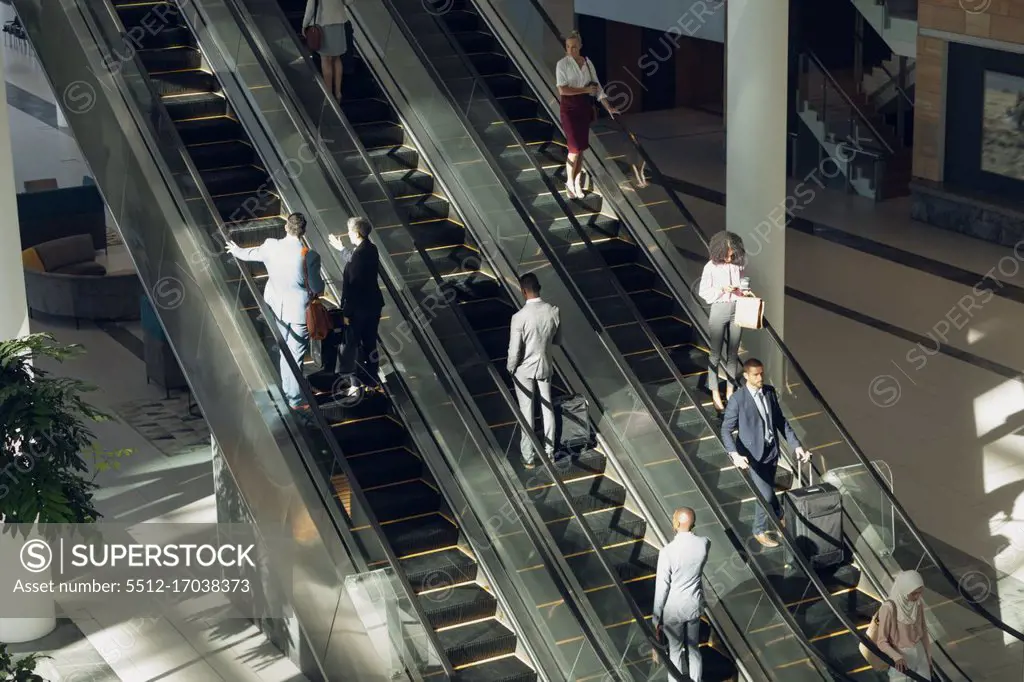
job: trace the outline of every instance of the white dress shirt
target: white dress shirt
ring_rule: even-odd
[[[568,55],[559,60],[556,66],[556,87],[587,88],[590,82],[598,83],[598,100],[607,99],[607,95],[601,86],[594,67],[589,58],[585,58],[584,64],[581,68],[574,58]]]
[[[701,278],[698,292],[701,298],[709,304],[734,301],[743,297],[731,291],[723,294],[722,288],[727,287],[734,287],[744,290],[749,290],[749,279],[745,277],[744,268],[733,263],[716,263],[709,261],[705,266]]]
[[[346,23],[348,19],[347,6],[350,0],[307,0],[303,23],[303,28],[313,25],[325,26]],[[317,16],[314,17],[314,9],[318,9]],[[318,3],[319,8],[315,7]]]
[[[766,444],[770,444],[774,441],[775,437],[773,425],[769,412],[771,408],[765,392],[761,389],[755,388],[749,384],[745,384],[747,389],[753,398],[758,411],[764,423],[764,436]]]

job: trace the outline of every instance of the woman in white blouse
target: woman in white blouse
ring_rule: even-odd
[[[342,57],[347,51],[346,25],[348,21],[347,5],[350,0],[307,0],[302,26],[304,35],[310,26],[319,26],[322,32],[322,42],[317,52],[320,56],[322,74],[327,87],[331,90],[336,100],[340,101],[343,72]]]
[[[569,197],[578,199],[583,197],[580,181],[582,162],[582,154],[589,146],[589,130],[595,114],[594,97],[603,105],[611,116],[619,113],[609,102],[607,95],[600,86],[593,63],[581,54],[582,43],[578,32],[573,31],[565,40],[566,55],[556,64],[556,83],[560,100],[560,118],[567,142],[568,156],[566,167],[566,186]]]
[[[745,296],[751,296],[749,281],[744,272],[746,256],[742,239],[734,233],[722,231],[712,236],[709,245],[710,259],[704,268],[700,282],[699,296],[710,305],[709,321],[710,355],[707,381],[716,409],[721,412],[725,409],[719,389],[719,369],[723,366],[722,349],[726,347],[724,366],[734,379],[738,379],[741,370],[738,354],[742,329],[735,321],[735,300]],[[726,401],[731,397],[734,387],[732,381],[727,381]]]

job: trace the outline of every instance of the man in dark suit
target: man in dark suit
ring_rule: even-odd
[[[775,492],[775,479],[779,455],[778,435],[783,435],[801,463],[808,462],[812,454],[803,448],[795,432],[783,414],[774,387],[764,384],[764,366],[759,360],[751,358],[743,364],[745,386],[730,398],[723,419],[721,438],[734,464],[739,470],[749,470],[753,484],[780,522],[784,524],[781,506]],[[760,503],[755,509],[753,529],[754,537],[762,546],[770,548],[777,547],[779,542],[767,534],[767,515]],[[732,434],[738,431],[738,441]]]
[[[347,235],[353,246],[345,246],[340,236],[331,234],[329,239],[331,246],[342,253],[344,264],[341,310],[346,328],[344,357],[357,358],[364,375],[364,379],[370,386],[378,382],[378,354],[376,348],[379,323],[384,302],[378,285],[379,255],[376,246],[369,241],[368,236],[372,228],[369,221],[362,217],[352,217],[347,222]],[[353,374],[349,394],[358,394],[360,390],[360,380]]]

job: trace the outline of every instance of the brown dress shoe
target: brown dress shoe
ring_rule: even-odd
[[[778,548],[780,543],[765,532],[757,534],[753,537],[765,548]]]

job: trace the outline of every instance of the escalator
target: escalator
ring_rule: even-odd
[[[567,261],[589,244],[577,237],[561,206],[547,190],[554,185],[561,187],[566,149],[560,131],[549,119],[470,3],[460,2],[439,16],[472,61],[524,144],[495,150],[498,162],[535,220]],[[604,213],[600,194],[590,193],[585,200],[570,202],[577,224],[589,232],[589,237],[692,391],[706,372],[706,355],[685,314],[613,214]],[[460,304],[494,363],[503,366],[508,320],[515,309],[499,283],[481,271],[464,273],[466,249],[475,250],[471,238],[445,215],[433,215],[434,225],[412,212],[406,214],[439,270],[458,289]],[[582,510],[599,512],[591,518],[607,518],[610,530],[604,538],[637,604],[649,615],[653,592],[654,551],[642,548],[643,526],[633,529],[640,518],[617,518],[624,499],[621,486],[600,476],[604,459],[582,464],[567,480],[586,494],[578,498]],[[818,598],[813,585],[788,571],[786,551],[761,556],[763,569],[810,641],[839,669],[859,678],[867,676],[857,648],[859,641]],[[730,468],[727,456],[708,429],[699,407],[670,404],[662,412],[725,508],[736,507],[730,515],[749,528],[755,504],[740,473]],[[415,155],[405,141],[400,122],[360,58],[345,81],[342,107],[369,151],[393,162],[398,154]],[[645,339],[617,305],[603,305],[600,296],[588,299],[637,377],[656,397],[665,374],[657,352],[642,345]],[[879,603],[857,588],[860,574],[853,565],[820,574],[835,606],[842,608],[856,625],[864,627]],[[403,169],[387,169],[413,181],[397,189],[396,197],[435,200],[429,174],[411,164]],[[396,0],[395,8],[406,16],[416,16],[419,0]],[[770,630],[753,634],[757,649],[766,650],[776,633]],[[507,436],[498,440],[508,451],[516,448]],[[291,18],[301,20],[301,14],[292,6]],[[589,284],[581,277],[578,284],[585,293]],[[590,278],[606,276],[603,270],[589,273]],[[711,669],[729,675],[728,668]]]
[[[433,270],[441,275],[492,364],[504,374],[510,320],[517,307],[503,286],[492,276],[462,218],[450,204],[404,130],[399,117],[358,52],[350,55],[341,107],[389,191],[403,224],[374,223],[382,241],[389,242],[388,231],[412,229],[415,241],[427,255]],[[652,602],[657,547],[650,543],[646,520],[626,508],[627,491],[607,469],[607,457],[599,445],[573,454],[558,472],[576,507],[586,514],[607,558],[637,604],[649,615]],[[518,426],[507,402],[495,392],[488,376],[477,374],[477,383],[471,377],[466,385],[489,425],[498,447],[506,453],[583,589],[596,595],[591,602],[614,639],[616,629],[629,630],[618,609],[603,608],[601,592],[610,588],[596,562],[589,539],[580,531],[560,494],[543,471],[524,471],[519,455]],[[712,646],[712,630],[706,622],[702,632],[707,680],[735,679],[736,670],[725,652]],[[348,177],[370,218],[374,218],[374,200],[381,201],[365,177]],[[281,0],[282,8],[298,31],[305,5],[302,0]],[[569,393],[563,380],[557,374],[552,385],[556,402]],[[395,258],[410,254],[392,253]]]
[[[694,286],[706,254],[704,237],[675,196],[668,200],[660,185],[636,189],[609,173],[583,201],[562,198],[566,149],[558,125],[551,119],[550,84],[538,91],[527,82],[478,9],[485,4],[515,4],[480,0],[429,0],[426,6],[412,0],[390,0],[396,20],[404,21],[437,72],[444,73],[455,103],[463,109],[537,225],[576,283],[661,412],[738,530],[749,529],[753,506],[749,486],[731,465],[717,435],[720,421],[709,400],[704,378],[707,365],[706,333],[694,323]],[[919,568],[933,594],[931,613],[947,637],[939,643],[946,658],[944,676],[983,679],[987,666],[1020,672],[1020,655],[994,645],[1000,630],[1019,644],[1021,636],[964,595],[958,580],[925,544],[901,509],[899,522],[884,522],[885,508],[899,509],[874,467],[857,449],[784,347],[780,352],[786,366],[777,375],[797,374],[803,381],[787,381],[783,405],[809,450],[833,453],[848,447],[857,456],[839,460],[870,493],[855,494],[851,485],[843,488],[847,509],[846,549],[854,560],[837,569],[801,577],[785,551],[766,552],[756,558],[808,638],[828,661],[852,677],[872,679],[857,650],[860,639],[849,626],[862,630],[879,605],[877,595],[900,567]],[[623,315],[621,305],[612,305],[600,278],[610,268],[622,293],[627,294],[637,318]],[[683,288],[666,278],[658,247],[673,261],[676,248],[685,256]],[[492,121],[474,117],[477,99],[490,98],[503,116]],[[635,217],[641,215],[656,238],[649,238],[618,219],[624,207]],[[456,52],[468,65],[473,92],[453,68]],[[580,254],[584,249],[600,254],[606,268],[592,268]],[[895,549],[896,562],[882,541],[870,540],[886,533]],[[619,145],[633,156],[650,161],[643,149]],[[607,154],[600,159],[610,165],[621,164],[621,154]],[[619,195],[609,202],[598,191],[611,188]],[[779,488],[784,491],[792,481],[779,480]],[[687,400],[662,398],[685,394]],[[827,590],[829,605],[820,597]]]
[[[533,664],[517,651],[517,636],[506,624],[495,597],[478,577],[477,557],[460,539],[460,524],[447,508],[403,421],[384,393],[372,393],[354,405],[338,400],[333,389],[335,377],[319,373],[309,377],[322,412],[348,464],[342,468],[329,459],[317,462],[322,473],[329,476],[338,503],[351,514],[354,489],[361,489],[375,523],[356,527],[357,534],[372,533],[378,525],[436,638],[458,680],[529,682],[538,679]],[[286,211],[273,178],[235,115],[216,75],[211,72],[191,30],[169,2],[113,2],[126,34],[142,36],[137,54],[189,154],[230,238],[244,248],[261,244],[265,239],[283,237]],[[262,290],[267,277],[263,264],[245,264],[251,276]],[[252,295],[242,298],[241,306],[256,321],[260,310]],[[157,32],[144,27],[157,16],[167,19],[167,27]],[[304,368],[312,369],[308,357]]]

